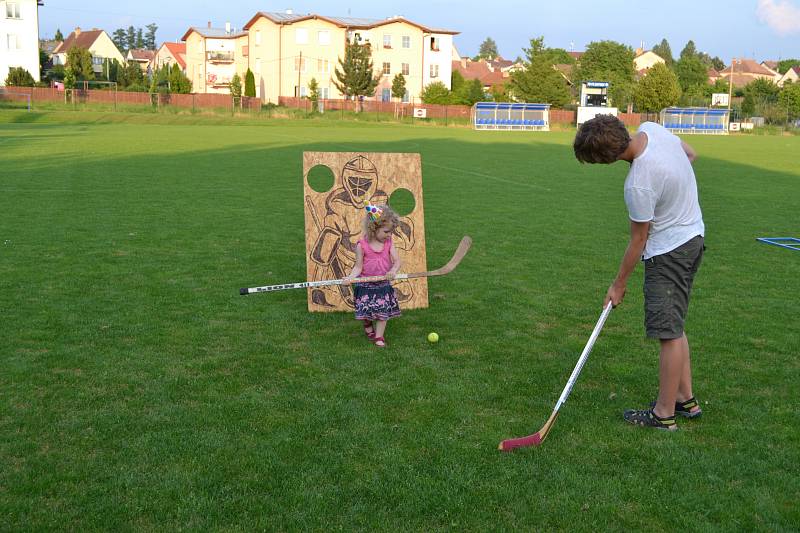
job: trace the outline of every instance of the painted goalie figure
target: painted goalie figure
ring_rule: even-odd
[[[325,200],[325,213],[321,223],[315,212],[311,197],[306,197],[307,204],[312,213],[318,232],[309,258],[315,265],[314,280],[327,279],[341,279],[349,273],[355,263],[356,249],[362,230],[363,208],[366,204],[387,205],[389,195],[379,187],[379,172],[373,162],[363,156],[358,156],[345,164],[340,175],[341,183],[328,194]],[[325,307],[335,307],[337,302],[344,301],[349,307],[353,307],[352,293],[349,287],[340,285],[313,289],[311,297],[314,304]],[[414,245],[414,223],[409,217],[400,217],[400,222],[393,235],[394,246],[399,250],[410,251]],[[410,300],[413,296],[412,286],[406,279],[394,283],[398,299],[401,303]]]

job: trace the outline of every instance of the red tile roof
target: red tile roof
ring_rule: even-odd
[[[162,44],[168,49],[171,54],[176,60],[181,68],[184,69],[186,68],[186,43],[166,42]]]
[[[765,76],[773,76],[774,72],[771,71],[758,63],[752,59],[739,59],[735,61],[734,70],[735,74],[755,74]],[[722,74],[730,74],[731,70],[730,66],[720,72]]]
[[[128,51],[134,61],[142,61],[146,62],[151,61],[155,54],[155,50],[143,49],[132,49]]]
[[[510,80],[509,77],[499,70],[492,71],[489,66],[485,61],[473,61],[465,59],[466,66],[460,61],[452,61],[452,69],[459,72],[466,80],[479,79],[483,86],[488,86],[501,85]]]
[[[82,31],[78,28],[76,28],[78,34],[74,31],[58,46],[56,48],[53,53],[65,53],[74,46],[82,48],[89,49],[104,31],[102,30],[96,30]]]

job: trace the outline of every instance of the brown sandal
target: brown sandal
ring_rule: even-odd
[[[373,324],[371,320],[366,320],[366,318],[363,322],[364,331],[369,340],[374,341],[375,337],[375,334]],[[373,331],[368,331],[368,329],[370,329]]]
[[[384,337],[375,337],[372,339],[376,346],[380,348],[384,348],[386,345]]]

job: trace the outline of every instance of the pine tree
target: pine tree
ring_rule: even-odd
[[[319,85],[316,79],[312,77],[308,85],[309,95],[309,99],[311,102],[311,112],[314,113],[318,112],[319,108],[319,98],[320,96]]]
[[[345,97],[355,97],[358,101],[357,112],[363,111],[361,97],[373,96],[379,82],[379,76],[374,76],[370,45],[364,44],[346,43],[345,58],[339,58],[339,67],[336,67],[334,85]]]
[[[255,97],[256,95],[255,80],[254,75],[250,68],[248,68],[245,75],[245,87],[244,91],[245,96],[251,97]]]
[[[158,26],[154,23],[146,25],[147,31],[144,36],[144,48],[151,50],[156,50],[156,33]]]
[[[129,26],[126,31],[125,40],[125,49],[128,50],[134,49],[136,46],[136,31],[133,26]]]
[[[674,64],[674,59],[672,55],[671,48],[665,37],[659,45],[653,47],[652,51],[664,60],[666,65],[670,68],[672,68]]]
[[[56,41],[63,42],[64,38],[62,33],[59,27],[56,31],[54,38]]]
[[[479,51],[478,58],[482,58],[492,60],[498,57],[498,51],[496,42],[490,37],[487,37],[480,46]]]

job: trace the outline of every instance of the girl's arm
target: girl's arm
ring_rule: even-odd
[[[401,261],[398,253],[393,243],[390,250],[390,256],[392,260],[392,266],[387,273],[388,276],[393,276],[397,274],[400,269],[401,265]]]
[[[352,279],[357,278],[360,274],[362,270],[363,266],[363,251],[360,245],[357,245],[356,252],[356,260],[352,270],[349,275],[343,278],[343,284],[348,285],[350,284]]]

